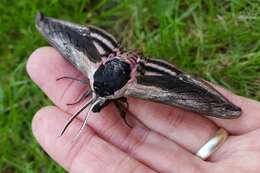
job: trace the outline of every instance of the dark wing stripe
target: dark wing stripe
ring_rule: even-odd
[[[150,64],[158,65],[156,66],[164,67],[164,68],[172,71],[177,74],[179,74],[183,72],[179,70],[173,66],[173,65],[161,60],[152,59],[148,59],[147,62],[148,66]]]
[[[113,36],[103,30],[99,28],[97,28],[93,26],[88,26],[90,30],[91,36],[101,40],[103,42],[108,42],[106,43],[110,45],[108,46],[113,49],[114,48],[118,47],[117,41],[113,38]]]
[[[110,53],[114,50],[111,48],[106,44],[100,40],[94,37],[92,38],[94,42],[100,46],[105,52],[106,53]]]
[[[90,33],[91,38],[94,39],[99,40],[99,41],[104,43],[105,45],[111,49],[114,49],[115,48],[110,42],[100,35],[99,35],[95,33]]]

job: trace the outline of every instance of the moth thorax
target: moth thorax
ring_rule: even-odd
[[[131,69],[130,64],[126,62],[116,58],[106,62],[105,64],[101,64],[100,66],[94,74],[94,84],[93,82],[94,91],[96,94],[102,97],[110,96],[112,95],[117,91],[124,87],[124,86],[130,79]]]

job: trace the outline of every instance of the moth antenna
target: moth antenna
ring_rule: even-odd
[[[90,100],[81,107],[77,112],[73,114],[71,118],[69,119],[64,127],[61,132],[59,136],[59,137],[63,135],[66,130],[73,120],[86,108],[95,101],[96,101],[96,98],[93,98]]]
[[[73,141],[77,140],[80,136],[87,123],[88,118],[90,114],[90,112],[93,108],[95,105],[97,99],[93,101],[96,101],[93,103],[92,101],[92,104],[90,108],[86,114],[85,119],[84,117],[84,121],[79,130],[79,131],[73,140]]]

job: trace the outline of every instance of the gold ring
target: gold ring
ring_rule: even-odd
[[[197,151],[196,156],[197,156],[203,160],[205,160],[211,156],[216,150],[220,148],[220,147],[226,140],[228,136],[228,132],[225,129],[221,128],[217,131],[217,132],[214,137],[213,137],[206,143]]]

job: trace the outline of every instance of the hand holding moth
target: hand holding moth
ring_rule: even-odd
[[[73,142],[74,137],[81,125],[83,120],[83,115],[71,123],[70,127],[62,137],[57,137],[69,117],[85,103],[72,106],[66,104],[78,99],[83,91],[87,90],[89,86],[82,85],[76,81],[64,80],[57,82],[56,79],[62,76],[73,76],[79,79],[85,79],[85,77],[69,63],[55,49],[48,47],[37,49],[28,60],[27,71],[32,79],[46,94],[51,99],[55,105],[43,108],[34,116],[32,128],[34,135],[45,151],[56,161],[67,170],[73,173],[92,172],[104,172],[109,173],[116,172],[169,172],[210,173],[229,172],[237,172],[258,173],[260,168],[259,166],[260,152],[260,141],[258,140],[260,133],[260,103],[252,100],[234,95],[222,89],[218,90],[233,103],[242,108],[243,112],[240,118],[229,120],[213,118],[206,118],[194,113],[162,104],[131,98],[129,100],[129,112],[125,115],[128,117],[137,116],[148,128],[139,127],[134,125],[130,128],[123,124],[114,105],[110,104],[101,111],[90,116],[88,122],[89,126],[85,128],[79,140]],[[206,161],[201,160],[192,154],[199,148],[215,133],[219,126],[229,130],[230,136],[223,146]]]

